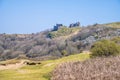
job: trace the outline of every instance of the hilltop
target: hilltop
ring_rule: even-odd
[[[115,22],[106,24],[104,25],[115,28],[120,28],[120,22]]]
[[[120,22],[104,24],[95,24],[83,27],[82,26],[81,27],[79,22],[75,23],[73,23],[68,26],[64,26],[63,24],[56,24],[53,28],[52,30],[48,30],[37,33],[27,34],[0,34],[0,60],[4,60],[16,58],[23,59],[30,59],[39,60],[54,59],[59,58],[73,54],[79,53],[83,51],[89,51],[90,48],[94,42],[104,39],[111,39],[115,37],[120,37]]]

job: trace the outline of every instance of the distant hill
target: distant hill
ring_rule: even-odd
[[[115,22],[117,23],[99,24],[97,24],[83,27],[77,26],[75,25],[79,23],[73,24],[71,24],[70,27],[65,27],[60,25],[57,29],[48,31],[43,31],[38,33],[26,34],[0,34],[0,60],[3,60],[15,58],[26,58],[39,60],[52,59],[59,58],[65,56],[72,55],[70,54],[80,53],[81,51],[88,50],[90,49],[93,43],[99,40],[106,39],[111,39],[115,37],[120,37],[120,26],[119,28],[120,22]],[[120,39],[117,38],[117,40],[120,40]],[[55,27],[56,29],[56,26]]]

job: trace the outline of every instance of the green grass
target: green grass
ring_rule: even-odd
[[[49,33],[49,37],[52,38],[60,37],[61,36],[66,36],[71,34],[75,32],[80,30],[80,27],[66,28],[68,27],[62,27],[56,31],[53,31]]]
[[[50,80],[50,75],[49,75],[50,73],[58,64],[71,61],[80,61],[85,60],[89,58],[89,54],[81,54],[83,53],[80,54],[72,55],[65,57],[59,59],[53,60],[42,61],[40,65],[33,65],[29,66],[27,65],[19,69],[5,70],[1,70],[0,73],[0,80]]]

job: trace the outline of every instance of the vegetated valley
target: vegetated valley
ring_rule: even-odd
[[[53,28],[53,29],[31,34],[5,34],[7,33],[0,34],[0,80],[28,80],[26,79],[33,80],[50,80],[48,79],[55,80],[119,80],[120,78],[120,65],[119,57],[120,51],[120,22],[109,23],[105,24],[95,24],[82,27],[78,21],[77,23],[73,23],[69,26],[65,26],[62,24],[56,24]]]

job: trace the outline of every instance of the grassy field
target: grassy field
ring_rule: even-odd
[[[71,61],[80,61],[85,60],[89,58],[89,54],[81,53],[82,54],[78,54],[65,57],[59,59],[53,60],[42,61],[41,64],[37,65],[26,65],[20,68],[16,69],[12,69],[8,70],[10,69],[4,70],[0,70],[0,80],[50,80],[50,73],[58,64]]]

